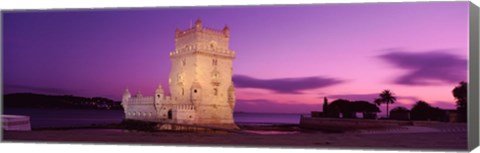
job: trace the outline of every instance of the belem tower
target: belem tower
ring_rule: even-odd
[[[126,119],[153,122],[205,126],[232,129],[238,128],[234,122],[233,117],[233,112],[235,105],[235,89],[232,80],[232,62],[235,57],[235,52],[229,49],[229,29],[227,25],[221,30],[207,28],[202,26],[202,22],[199,18],[192,27],[182,31],[177,28],[175,32],[175,50],[170,52],[170,58],[172,65],[168,82],[169,84],[170,96],[165,95],[161,84],[156,88],[154,96],[143,96],[139,93],[132,96],[127,88],[123,95],[122,102]]]

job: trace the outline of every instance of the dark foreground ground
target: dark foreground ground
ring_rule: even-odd
[[[354,132],[342,133],[327,133],[316,131],[302,130],[295,127],[247,127],[243,126],[243,132],[237,133],[208,133],[176,132],[146,132],[116,129],[47,129],[24,132],[4,131],[3,141],[16,142],[38,142],[43,143],[47,142],[70,143],[116,144],[135,144],[158,145],[188,145],[231,146],[273,147],[294,148],[338,148],[342,149],[351,148],[389,149],[426,150],[467,150],[467,131],[439,132],[399,133],[394,132],[370,134]]]

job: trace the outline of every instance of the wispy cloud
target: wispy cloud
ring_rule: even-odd
[[[289,78],[267,79],[259,79],[248,76],[242,75],[234,75],[233,79],[235,86],[239,88],[255,88],[271,90],[280,93],[300,94],[302,90],[313,89],[325,87],[334,85],[344,82],[338,79],[319,77],[311,77]]]
[[[395,83],[405,85],[430,85],[457,83],[461,81],[465,81],[467,78],[467,66],[468,62],[467,59],[459,57],[455,55],[447,53],[451,50],[436,50],[417,52],[409,52],[399,49],[388,49],[389,53],[383,55],[377,56],[380,58],[388,62],[401,69],[408,70],[408,73],[398,77],[395,81]]]
[[[255,112],[279,113],[307,113],[311,111],[315,111],[322,110],[322,106],[321,103],[317,104],[309,104],[292,102],[286,103],[282,103],[269,100],[265,99],[255,99],[251,100],[245,99],[237,99],[235,109],[236,111]]]
[[[366,101],[373,102],[375,98],[378,98],[380,93],[380,92],[378,93],[360,94],[344,94],[328,95],[327,98],[341,99],[345,99],[353,101],[361,100]],[[407,101],[416,101],[420,100],[416,97],[408,96],[393,95],[397,98],[397,101],[402,102],[406,100]],[[320,97],[318,98],[322,98],[324,97]]]
[[[351,101],[356,100],[372,101],[376,98],[378,98],[379,94],[371,93],[373,94],[344,94],[332,95],[328,95],[327,98],[342,99],[353,100]],[[321,98],[323,98],[322,96]]]

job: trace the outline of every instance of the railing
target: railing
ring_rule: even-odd
[[[205,48],[206,51],[204,51],[201,49],[184,49],[172,51],[170,52],[170,56],[180,55],[190,53],[201,53],[214,54],[228,56],[235,56],[235,51],[233,51],[225,49],[218,50],[216,49],[211,49]]]

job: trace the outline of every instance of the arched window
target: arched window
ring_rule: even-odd
[[[172,119],[173,118],[172,111],[173,110],[169,110],[167,114],[168,114],[168,119]]]

